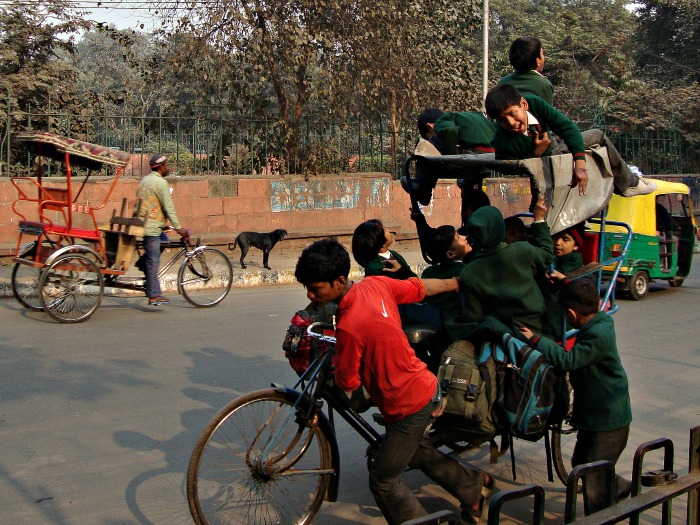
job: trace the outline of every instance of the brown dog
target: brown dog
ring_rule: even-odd
[[[238,235],[233,243],[229,243],[228,248],[233,251],[238,245],[241,250],[241,255],[240,260],[241,268],[245,269],[246,267],[244,260],[248,253],[250,246],[263,250],[263,266],[269,270],[271,269],[268,263],[269,254],[275,244],[285,238],[287,231],[283,229],[277,229],[269,233],[247,232],[243,232]]]

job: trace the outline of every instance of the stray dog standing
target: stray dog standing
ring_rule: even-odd
[[[245,269],[244,258],[247,256],[250,246],[263,250],[263,266],[269,270],[271,269],[268,263],[269,254],[275,244],[285,238],[287,231],[283,229],[277,229],[269,233],[247,232],[243,232],[238,235],[233,243],[229,243],[228,248],[233,251],[238,245],[241,250],[241,255],[240,260],[241,268]]]

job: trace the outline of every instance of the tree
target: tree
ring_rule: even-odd
[[[637,48],[636,54],[637,62],[644,77],[665,86],[689,84],[693,82],[700,82],[700,43],[697,38],[700,33],[700,3],[696,0],[633,0],[639,19],[640,25],[636,40]]]
[[[69,107],[74,108],[78,100],[75,88],[76,70],[59,58],[62,53],[73,53],[75,46],[75,38],[78,31],[88,29],[91,23],[82,19],[70,8],[74,3],[66,0],[38,0],[34,3],[20,2],[4,4],[0,14],[0,73],[3,83],[9,88],[11,109],[25,111],[31,108],[56,109]],[[17,112],[11,116],[19,126],[25,125],[26,118]],[[34,125],[45,125],[49,122],[39,122]]]
[[[354,100],[361,113],[381,113],[390,117],[392,159],[396,162],[396,141],[402,125],[424,107],[431,106],[450,108],[480,107],[480,96],[470,87],[477,81],[479,61],[471,50],[473,43],[471,34],[475,27],[480,27],[481,17],[476,0],[416,0],[409,2],[402,0],[389,0],[382,2],[360,0],[354,4],[358,15],[339,37],[347,52],[347,60],[338,64],[338,70],[334,72],[334,91],[345,100]],[[412,120],[408,126],[416,127]]]
[[[334,29],[348,14],[335,3],[324,0],[296,0],[289,2],[266,2],[262,0],[212,0],[205,2],[190,0],[156,0],[154,3],[165,20],[172,21],[175,32],[190,34],[193,49],[204,49],[209,46],[218,53],[231,56],[248,77],[255,75],[260,86],[269,83],[274,93],[283,140],[288,146],[290,157],[294,157],[299,126],[310,96],[310,74],[316,64],[322,64],[335,58],[335,46]]]

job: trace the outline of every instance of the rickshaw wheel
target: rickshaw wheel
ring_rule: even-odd
[[[38,311],[43,310],[39,294],[38,286],[41,273],[41,268],[35,268],[29,265],[16,263],[12,270],[11,279],[13,294],[16,299],[25,307],[31,310]],[[25,245],[18,256],[27,259],[34,259],[37,246],[37,240]],[[49,249],[55,249],[55,243],[47,241],[42,241],[42,247]]]
[[[679,287],[683,284],[684,280],[684,277],[674,277],[674,278],[668,280],[670,286],[673,287]]]
[[[632,276],[628,278],[628,291],[631,298],[638,301],[643,299],[647,296],[649,289],[649,275],[644,271],[639,271]]]
[[[88,255],[76,253],[68,253],[52,262],[42,273],[39,283],[39,290],[41,302],[44,309],[52,318],[63,323],[74,323],[81,322],[89,318],[100,304],[103,295],[104,285],[103,277],[97,264]]]

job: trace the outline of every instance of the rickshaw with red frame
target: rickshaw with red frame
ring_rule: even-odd
[[[114,211],[108,223],[99,226],[95,213],[105,207],[130,159],[129,153],[42,131],[29,131],[18,134],[19,141],[26,143],[31,154],[37,157],[35,176],[14,176],[10,179],[18,194],[12,206],[19,219],[19,231],[12,274],[13,293],[20,303],[31,310],[43,310],[56,320],[66,323],[76,323],[88,319],[100,305],[105,286],[143,291],[143,280],[122,278],[140,247],[139,239],[143,234],[143,221],[138,215],[138,207],[131,213],[127,213],[127,199],[123,199],[120,217]],[[179,243],[170,243],[171,247],[181,248],[169,265],[184,257],[178,273],[178,291],[194,306],[213,306],[222,300],[231,288],[232,268],[229,260],[222,252],[206,246],[191,246],[186,239]],[[84,194],[89,178],[98,170],[112,171],[112,177],[100,200],[91,202]],[[41,162],[46,159],[58,161],[63,167],[65,181],[46,180]],[[87,170],[85,177],[77,185],[75,167]],[[212,293],[201,293],[211,289],[217,289]]]

